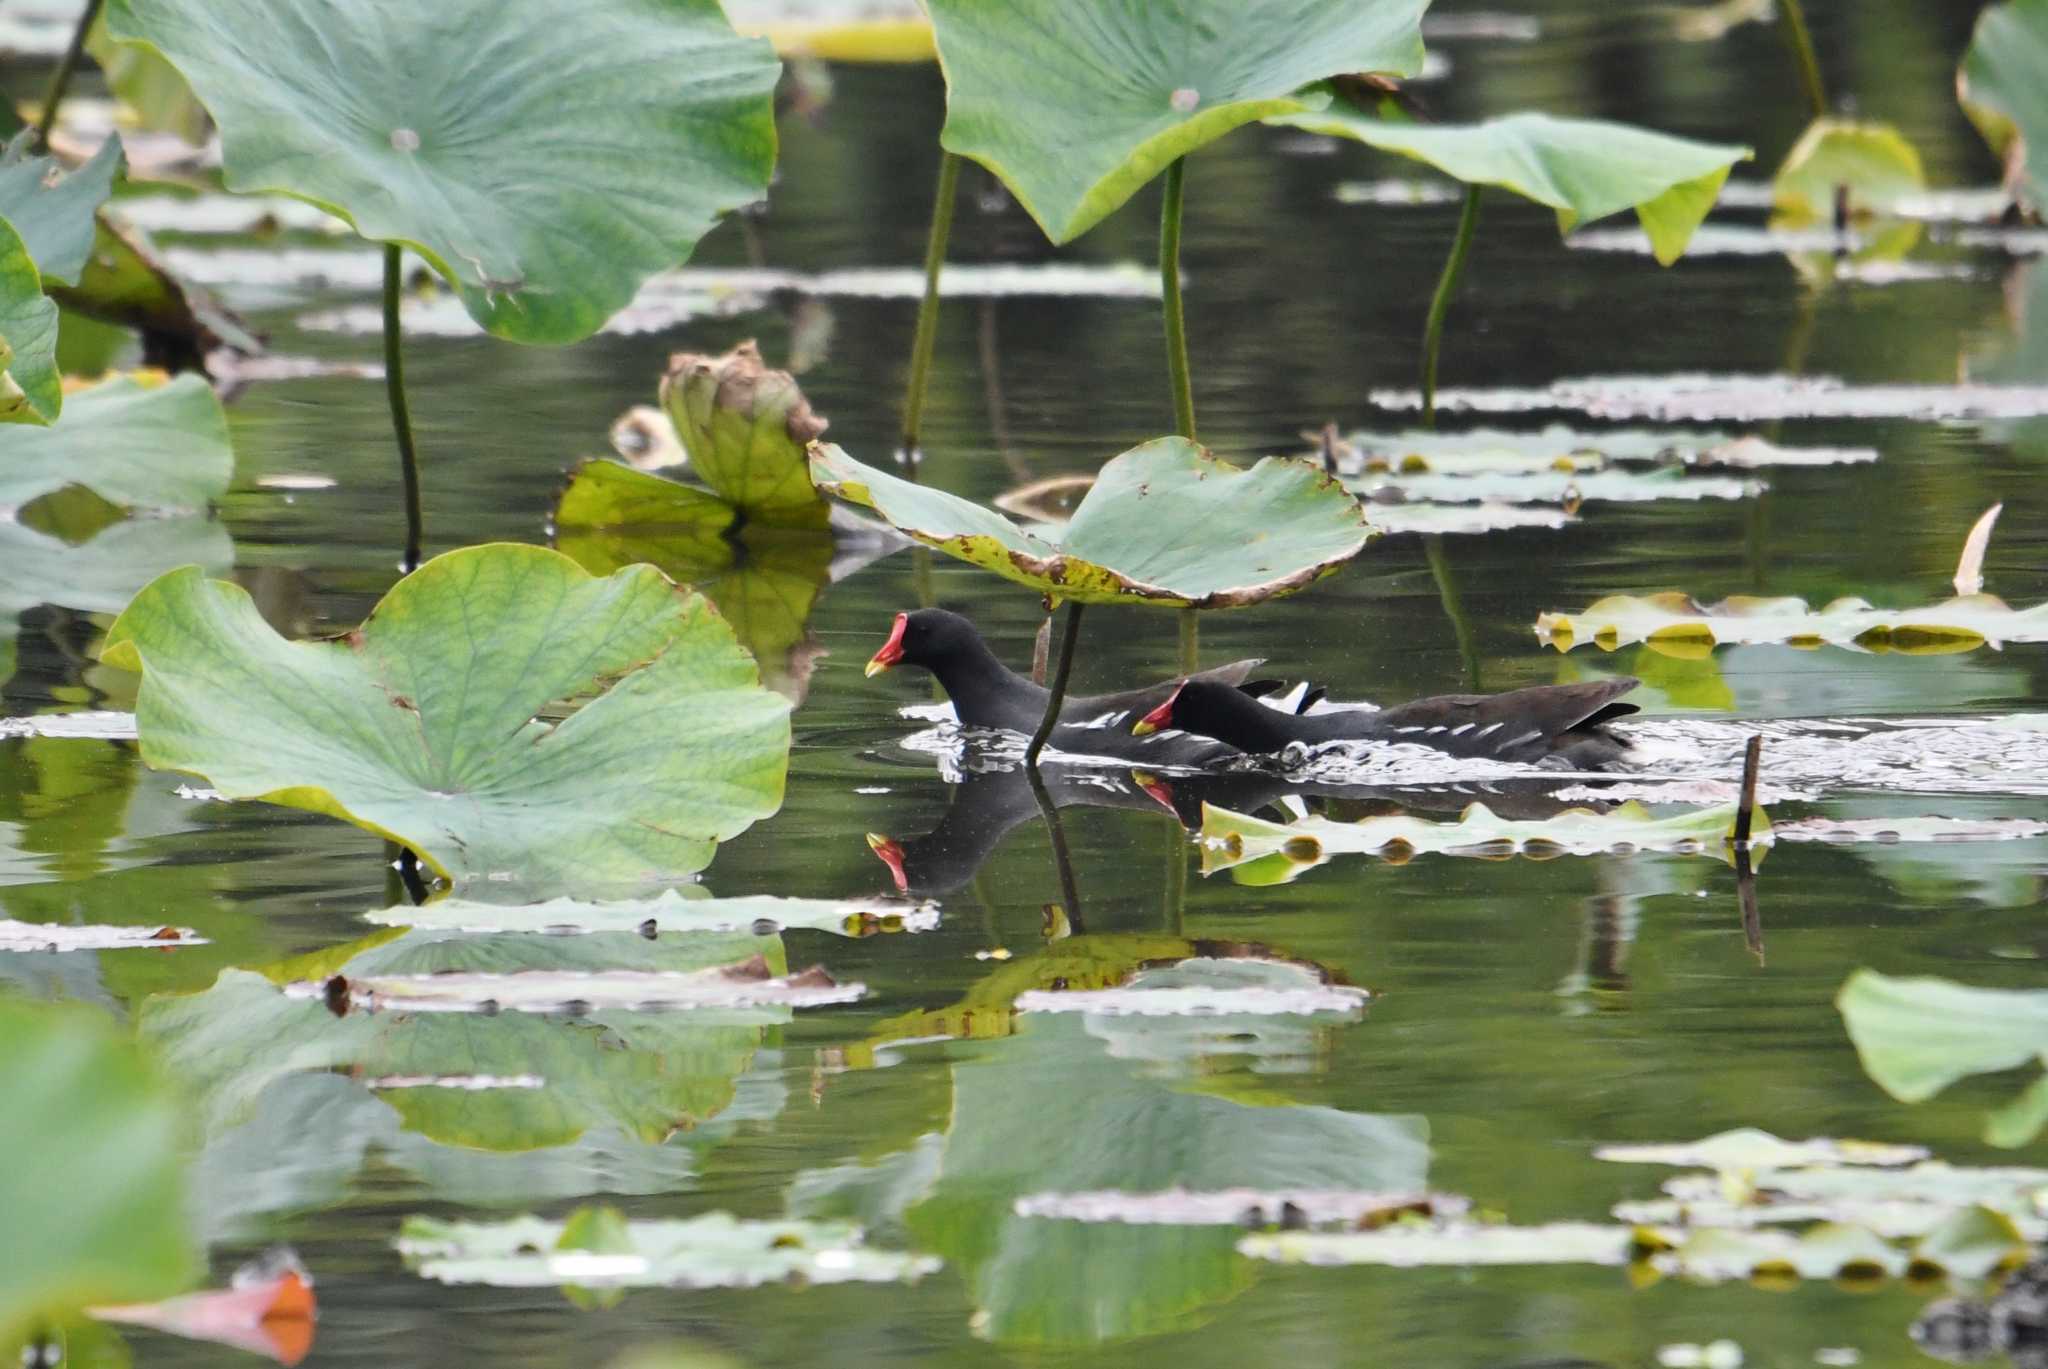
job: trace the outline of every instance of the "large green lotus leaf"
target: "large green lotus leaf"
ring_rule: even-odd
[[[823,529],[829,509],[811,482],[805,449],[828,425],[814,414],[789,372],[767,369],[755,344],[749,340],[720,358],[688,353],[674,355],[660,387],[661,401],[698,476],[753,520],[791,527]]]
[[[0,217],[0,422],[45,425],[56,421],[63,404],[62,382],[55,355],[58,330],[59,307],[44,295],[41,277],[20,233],[5,219]]]
[[[1631,801],[1605,812],[1574,808],[1538,821],[1498,818],[1482,803],[1472,803],[1456,822],[1439,822],[1398,813],[1347,822],[1311,816],[1284,824],[1204,804],[1201,842],[1203,874],[1248,867],[1255,873],[1252,883],[1283,882],[1340,854],[1366,854],[1406,860],[1419,852],[1496,858],[1517,854],[1548,858],[1563,854],[1597,854],[1625,850],[1723,854],[1737,812],[1734,805],[1704,807],[1663,817],[1654,816],[1640,803]],[[1769,841],[1769,818],[1760,807],[1755,813],[1752,841]]]
[[[936,40],[948,87],[948,111],[940,142],[947,150],[979,161],[1002,179],[1055,244],[1074,239],[1112,212],[1171,162],[1244,124],[1269,116],[1324,108],[1331,96],[1312,84],[1346,73],[1417,74],[1424,56],[1419,24],[1426,0],[954,0],[929,0]]]
[[[686,1220],[627,1220],[611,1209],[583,1208],[561,1223],[530,1216],[495,1222],[455,1222],[420,1216],[406,1218],[397,1245],[415,1273],[444,1283],[523,1288],[565,1285],[592,1288],[660,1287],[717,1288],[852,1282],[914,1282],[939,1268],[939,1261],[928,1256],[870,1248],[852,1223],[738,1219],[719,1211]]]
[[[1688,658],[1728,644],[1781,644],[1812,648],[1824,644],[1909,654],[1942,654],[2048,638],[2048,603],[2017,611],[1992,594],[1977,593],[1917,608],[1883,609],[1853,597],[1835,600],[1816,610],[1797,597],[1734,596],[1706,607],[1680,592],[1661,592],[1644,596],[1616,595],[1598,600],[1581,614],[1541,613],[1536,622],[1538,637],[1563,652],[1583,643],[1610,650],[1640,641],[1652,649]]]
[[[202,510],[226,491],[234,472],[233,452],[223,407],[203,376],[189,373],[162,385],[145,385],[130,377],[116,377],[70,395],[60,421],[50,427],[0,434],[0,505],[22,507],[42,494],[80,484],[118,506],[155,510]]]
[[[1468,127],[1385,120],[1347,107],[1312,114],[1284,116],[1270,121],[1346,138],[1428,163],[1462,182],[1503,187],[1556,210],[1561,231],[1633,208],[1660,264],[1676,262],[1714,202],[1734,163],[1752,158],[1749,147],[1710,144],[1616,123],[1523,112]]]
[[[606,882],[672,882],[706,865],[719,842],[774,812],[781,802],[789,743],[788,702],[760,687],[754,665],[707,602],[643,565],[597,580],[556,551],[494,543],[441,555],[391,589],[359,630],[336,642],[288,642],[269,629],[245,591],[189,568],[162,577],[142,592],[110,630],[105,660],[144,673],[137,709],[141,753],[150,765],[202,774],[229,797],[261,799],[342,817],[412,847],[447,877],[510,876],[530,895]],[[539,719],[544,708],[594,693],[599,695],[556,726]]]
[[[905,1219],[915,1238],[957,1266],[974,1299],[983,1333],[998,1344],[1076,1347],[1186,1329],[1250,1286],[1256,1272],[1233,1255],[1234,1229],[1091,1223],[1019,1215],[1017,1200],[1039,1193],[1214,1191],[1229,1189],[1422,1189],[1428,1168],[1427,1122],[1418,1117],[1354,1113],[1321,1106],[1252,1105],[1188,1089],[1193,1082],[1263,1058],[1262,1042],[1246,1042],[1243,1018],[1223,1018],[1198,1053],[1181,1049],[1191,1019],[1133,1019],[1106,1042],[1089,1016],[1027,1013],[1016,1036],[989,1043],[953,1069],[954,1103],[937,1180]],[[1310,1056],[1319,1028],[1287,1022]],[[1163,1034],[1174,1048],[1161,1052],[1146,1047]],[[1274,1076],[1259,1075],[1269,1104]]]
[[[1924,1101],[1956,1081],[1972,1075],[1998,1072],[2048,1058],[2048,992],[1977,988],[1934,977],[1894,977],[1860,968],[1847,981],[1835,1000],[1866,1073],[1892,1096],[1908,1103]],[[2018,1145],[2030,1141],[2044,1119],[2038,1116],[2038,1080],[2009,1119],[1994,1113],[1986,1138],[1995,1145]],[[2015,1128],[2010,1121],[2024,1114],[2034,1125]]]
[[[2012,0],[1983,9],[1957,75],[1957,89],[1964,110],[2007,164],[2007,182],[2037,208],[2048,206],[2048,74],[2048,0]]]
[[[0,1000],[0,1156],[0,1211],[0,1346],[13,1346],[15,1337],[43,1318],[74,1314],[88,1304],[152,1299],[179,1292],[201,1270],[185,1224],[182,1152],[187,1121],[172,1092],[131,1044],[119,1039],[108,1023],[89,1010]]]
[[[1295,592],[1359,553],[1373,533],[1356,501],[1319,468],[1298,460],[1266,457],[1248,471],[1229,465],[1186,438],[1166,436],[1133,448],[1106,463],[1056,542],[1034,535],[980,505],[857,462],[833,444],[815,443],[811,449],[811,475],[821,490],[872,508],[904,534],[1058,600],[1088,603],[1138,602],[1207,608],[1243,606]]]
[[[53,157],[26,157],[0,166],[0,214],[16,227],[44,280],[75,286],[92,248],[96,229],[95,213],[111,192],[113,180],[122,173],[125,164],[119,136],[114,133],[88,162],[67,174]]]
[[[609,0],[577,6],[572,32],[556,7],[485,0],[350,0],[112,0],[105,16],[110,37],[147,43],[177,66],[220,126],[229,189],[294,193],[350,220],[366,238],[411,246],[454,284],[476,321],[499,337],[559,344],[586,337],[629,301],[643,279],[685,257],[720,213],[761,197],[776,155],[771,102],[779,67],[767,42],[735,36],[715,0]]]
[[[285,962],[258,973],[228,969],[205,993],[151,998],[140,1013],[140,1029],[202,1101],[209,1135],[221,1133],[249,1118],[268,1089],[292,1073],[340,1069],[373,1088],[382,1080],[538,1080],[489,1089],[439,1086],[377,1087],[378,1097],[396,1111],[403,1126],[444,1144],[514,1152],[567,1144],[593,1128],[612,1127],[650,1144],[709,1120],[726,1108],[766,1029],[789,1021],[787,1008],[645,1013],[603,1010],[579,1016],[364,1013],[335,1018],[324,1001],[289,994],[279,982],[342,974],[353,980],[379,976],[548,970],[564,977],[600,974],[621,967],[682,974],[763,955],[771,970],[781,971],[785,956],[778,939],[708,933],[648,940],[628,932],[573,937],[465,935],[419,930],[367,939],[336,962]]]

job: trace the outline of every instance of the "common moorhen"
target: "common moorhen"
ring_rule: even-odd
[[[962,725],[1032,734],[1044,716],[1049,691],[1003,665],[967,618],[939,608],[897,614],[889,638],[867,663],[866,675],[873,676],[900,664],[919,665],[936,675]],[[1186,681],[1196,681],[1233,693],[1242,688],[1257,691],[1273,687],[1272,682],[1246,682],[1261,660],[1254,657],[1134,690],[1089,696],[1067,696],[1049,744],[1065,752],[1145,759],[1160,765],[1198,765],[1229,753],[1209,743],[1189,747],[1187,738],[1164,738],[1135,743],[1127,723],[1156,709]]]
[[[1316,712],[1284,712],[1237,691],[1192,678],[1132,726],[1133,733],[1141,736],[1169,728],[1221,740],[1247,753],[1276,753],[1295,743],[1311,746],[1335,742],[1413,743],[1457,756],[1578,770],[1598,770],[1620,761],[1629,744],[1604,726],[1614,719],[1638,712],[1636,706],[1616,701],[1640,684],[1628,677],[1564,685],[1530,687],[1500,694],[1433,696],[1386,709],[1339,708]]]

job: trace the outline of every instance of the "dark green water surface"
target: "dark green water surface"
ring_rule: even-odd
[[[2036,988],[2048,844],[1777,849],[1760,879],[1766,960],[1745,949],[1731,869],[1703,856],[1336,862],[1274,889],[1171,871],[1195,857],[1164,810],[1066,809],[1082,935],[1047,947],[1042,908],[1060,897],[1044,825],[1024,822],[943,903],[938,931],[861,940],[788,932],[788,958],[869,986],[864,1000],[720,1043],[649,1067],[709,1071],[704,1103],[666,1143],[597,1128],[569,1146],[510,1154],[436,1143],[404,1128],[389,1102],[336,1074],[285,1077],[199,1157],[201,1216],[218,1277],[264,1244],[289,1241],[318,1278],[322,1320],[309,1365],[598,1365],[635,1343],[686,1337],[748,1364],[1653,1365],[1660,1345],[1734,1338],[1754,1365],[1806,1366],[1822,1348],[1856,1347],[1865,1366],[1922,1363],[1906,1336],[1922,1293],[1632,1283],[1609,1269],[1425,1270],[1275,1267],[1234,1255],[1233,1233],[1020,1219],[1011,1201],[1039,1188],[1162,1188],[1207,1163],[1258,1171],[1256,1131],[1219,1157],[1179,1130],[1190,1100],[1309,1105],[1349,1114],[1351,1175],[1460,1193],[1519,1222],[1602,1218],[1617,1200],[1651,1196],[1667,1171],[1595,1161],[1599,1142],[1684,1139],[1734,1127],[1918,1142],[1961,1164],[2010,1161],[1978,1140],[1984,1112],[2012,1095],[2012,1079],[1975,1080],[1908,1109],[1865,1078],[1832,999],[1855,967]],[[1988,503],[2006,503],[1986,577],[2015,606],[2048,598],[2048,423],[1838,422],[1751,428],[1786,443],[1876,446],[1876,464],[1767,472],[1769,492],[1753,500],[1589,505],[1572,527],[1448,541],[1485,689],[1579,678],[1586,669],[1662,671],[1676,710],[1771,718],[2029,711],[2048,705],[2048,651],[2037,645],[1932,657],[1738,647],[1680,681],[1668,658],[1555,653],[1533,638],[1535,615],[1621,592],[1851,594],[1900,605],[1944,596],[1964,532]],[[1444,355],[1446,385],[1533,384],[1598,373],[1803,371],[1859,383],[2048,382],[2048,264],[1922,243],[1915,260],[1968,263],[1965,277],[1811,289],[1782,256],[1703,256],[1662,271],[1647,258],[1566,250],[1547,211],[1491,196]],[[359,938],[393,891],[380,843],[352,826],[262,805],[191,802],[120,741],[0,741],[0,905],[17,920],[184,924],[212,939],[204,948],[0,956],[0,992],[90,1000],[133,1020],[153,997]],[[1411,383],[1413,345],[1458,208],[1340,206],[1336,183],[1411,172],[1353,148],[1318,155],[1255,127],[1191,160],[1184,267],[1202,439],[1233,457],[1301,449],[1301,429],[1404,426],[1368,409],[1367,390]],[[564,475],[629,404],[649,402],[667,354],[755,339],[778,365],[829,309],[830,333],[802,385],[847,451],[878,463],[894,448],[914,301],[773,297],[767,307],[558,351],[423,337],[408,344],[431,552],[488,539],[540,542]],[[945,1258],[921,1284],[630,1293],[612,1309],[584,1312],[553,1291],[440,1286],[408,1274],[392,1244],[403,1215],[556,1215],[600,1197],[637,1216],[780,1215],[798,1195],[834,1186],[880,1244]],[[896,554],[822,589],[807,622],[809,674],[783,812],[725,846],[705,876],[713,892],[843,896],[889,891],[865,832],[910,838],[936,827],[956,795],[895,710],[930,698],[922,678],[861,675],[896,611],[916,604],[912,558]],[[1024,478],[1081,471],[1171,425],[1156,302],[1072,297],[951,301],[943,309],[927,431],[929,480],[984,499]],[[396,469],[381,387],[357,379],[258,384],[231,407],[239,478],[221,513],[240,568],[308,633],[354,624],[396,578]],[[1776,30],[1751,24],[1717,44],[1677,43],[1650,5],[1538,4],[1539,41],[1445,40],[1451,78],[1424,89],[1443,118],[1542,107],[1755,145],[1762,178],[1806,121]],[[1001,992],[1033,956],[1110,959],[1189,939],[1259,943],[1334,970],[1379,996],[1353,1025],[1287,1028],[1268,1043],[1170,1041],[1071,1016],[1029,1018],[997,1038],[876,1045],[912,1031],[897,1019]],[[786,119],[778,187],[749,244],[723,226],[696,260],[817,270],[920,260],[943,92],[936,68],[834,69],[835,98],[814,120]],[[1394,700],[1464,687],[1467,671],[1418,537],[1390,537],[1314,590],[1270,608],[1203,619],[1205,660],[1260,654],[1345,696]],[[1985,185],[1997,172],[1954,105],[1951,78],[1975,5],[1812,0],[1823,60],[1863,113],[1900,124],[1940,185]],[[1157,187],[1062,253],[970,166],[952,244],[956,262],[1151,262]],[[88,655],[106,620],[43,606],[24,616],[6,715],[109,706]],[[1106,608],[1089,614],[1079,689],[1171,672],[1172,616]],[[1041,616],[1031,595],[944,561],[933,586],[1021,665]],[[292,320],[331,298],[248,296],[281,351],[371,360],[376,340],[300,333]],[[1810,811],[2040,816],[2042,800],[1849,795]],[[239,1352],[137,1333],[137,1364],[242,1363]],[[924,1163],[939,1177],[906,1211],[875,1190]],[[333,476],[335,488],[285,491],[264,481],[293,472]]]

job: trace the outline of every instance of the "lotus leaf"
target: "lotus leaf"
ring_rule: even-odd
[[[1499,819],[1481,802],[1468,806],[1457,822],[1436,822],[1399,814],[1370,817],[1352,823],[1313,816],[1282,824],[1204,804],[1201,840],[1203,874],[1252,865],[1257,882],[1284,881],[1339,854],[1370,854],[1402,862],[1421,852],[1494,858],[1518,854],[1537,858],[1634,850],[1723,853],[1735,818],[1735,805],[1704,807],[1660,818],[1633,800],[1605,813],[1573,808],[1543,820]],[[1758,808],[1751,840],[1758,844],[1769,841],[1769,817]]]
[[[1621,1266],[1640,1258],[1655,1246],[1655,1237],[1629,1226],[1568,1221],[1525,1227],[1460,1220],[1426,1226],[1399,1225],[1359,1232],[1287,1232],[1250,1234],[1237,1241],[1238,1252],[1251,1258],[1283,1263],[1392,1265],[1397,1267],[1574,1264]]]
[[[1912,654],[1939,654],[2048,638],[2048,603],[2017,611],[1989,593],[1963,596],[1920,608],[1879,609],[1854,596],[1836,600],[1815,611],[1801,598],[1736,596],[1705,607],[1680,592],[1663,592],[1645,596],[1610,596],[1597,601],[1581,614],[1542,613],[1536,621],[1537,636],[1562,652],[1584,643],[1608,650],[1639,642],[1676,656],[1703,655],[1714,647],[1732,644],[1781,644],[1808,649],[1827,645]]]
[[[446,877],[510,876],[532,893],[599,882],[672,882],[704,866],[720,842],[780,806],[789,745],[788,702],[760,687],[755,667],[701,595],[681,594],[658,571],[642,565],[596,580],[558,552],[498,543],[445,554],[399,582],[358,630],[336,642],[288,643],[263,623],[247,593],[188,568],[162,577],[139,594],[110,631],[104,659],[144,674],[137,710],[142,755],[150,765],[204,774],[221,793],[325,812],[409,845]],[[541,721],[542,710],[604,690],[558,725]]]
[[[1962,107],[2007,165],[2007,183],[2039,209],[2048,207],[2048,88],[2041,75],[2048,67],[2048,4],[2041,0],[2012,0],[1986,7],[1979,15],[1973,37],[1956,76]]]
[[[1033,535],[990,509],[856,462],[836,446],[819,442],[811,447],[811,475],[821,490],[872,508],[904,534],[1043,593],[1049,602],[1142,602],[1196,608],[1238,607],[1300,590],[1359,552],[1372,534],[1357,504],[1330,478],[1305,462],[1267,457],[1248,471],[1231,466],[1185,438],[1166,436],[1133,448],[1106,463],[1056,542]]]
[[[1355,1020],[1371,997],[1363,988],[1327,983],[1319,973],[1290,962],[1244,958],[1218,959],[1197,957],[1172,966],[1143,969],[1121,985],[1109,988],[1030,990],[1020,995],[1014,1004],[1016,1011],[1081,1013],[1096,1017],[1199,1017],[1213,1031],[1218,1017],[1245,1018],[1300,1016],[1334,1020]]]
[[[1789,153],[1773,183],[1774,205],[1784,221],[1793,225],[1830,221],[1835,214],[1838,194],[1847,193],[1851,212],[1883,212],[1899,199],[1925,189],[1925,176],[1918,152],[1891,125],[1829,118],[1815,119]]]
[[[415,1215],[404,1220],[397,1245],[408,1264],[423,1277],[451,1284],[483,1284],[514,1288],[555,1286],[723,1288],[795,1283],[914,1282],[939,1268],[941,1262],[928,1256],[867,1248],[859,1228],[849,1223],[738,1219],[719,1211],[688,1220],[624,1220],[615,1213],[602,1225],[603,1239],[592,1241],[591,1209],[580,1209],[564,1223],[528,1216],[490,1223],[452,1222]]]
[[[95,213],[111,192],[113,180],[122,174],[124,163],[119,134],[110,135],[96,154],[82,166],[65,174],[54,157],[28,157],[0,165],[0,214],[14,225],[44,280],[75,286],[92,249],[96,226]]]
[[[1268,121],[1351,140],[1426,162],[1467,184],[1500,186],[1556,210],[1561,231],[1633,208],[1661,265],[1676,262],[1714,202],[1733,165],[1754,156],[1748,147],[1709,144],[1615,123],[1523,113],[1468,126],[1424,124],[1379,118],[1352,108],[1334,107],[1317,113],[1281,115]]]
[[[279,1084],[306,1071],[346,1070],[358,1090],[376,1081],[423,1080],[414,1087],[381,1086],[377,1095],[406,1128],[441,1143],[498,1151],[525,1151],[568,1144],[589,1132],[610,1127],[649,1145],[722,1115],[768,1028],[788,1022],[790,1009],[776,1006],[701,1012],[640,1013],[605,1007],[574,1017],[511,1012],[486,1019],[463,1015],[351,1012],[337,1020],[326,1001],[289,993],[283,984],[340,975],[352,981],[447,971],[505,976],[544,971],[569,995],[576,979],[600,976],[626,965],[677,976],[762,956],[769,971],[780,972],[785,957],[778,939],[710,933],[648,941],[634,934],[599,933],[574,938],[386,931],[329,955],[271,965],[260,974],[231,968],[203,993],[150,998],[139,1015],[140,1029],[203,1103],[209,1136],[217,1138],[250,1118]],[[433,1080],[533,1080],[526,1087],[460,1088],[430,1086]]]
[[[1767,422],[1806,418],[1891,419],[1925,422],[1971,419],[2033,418],[2048,415],[2048,386],[1967,383],[1951,385],[1911,384],[1850,385],[1835,377],[1762,374],[1692,374],[1566,378],[1542,387],[1451,388],[1437,392],[1438,407],[1443,410],[1494,413],[1525,413],[1546,410],[1577,410],[1606,420],[1665,422],[1696,421]],[[1385,409],[1413,409],[1421,405],[1418,391],[1377,389],[1368,392],[1369,402]]]
[[[1340,5],[1318,0],[1023,0],[1001,5],[982,0],[930,0],[936,43],[948,86],[948,112],[941,139],[946,150],[978,160],[1001,178],[1055,244],[1075,239],[1125,202],[1168,164],[1243,124],[1269,116],[1324,108],[1331,96],[1312,84],[1346,73],[1418,74],[1425,56],[1418,22],[1428,0],[1364,0]]]
[[[721,566],[731,560],[731,549],[722,536],[737,520],[736,506],[714,493],[608,459],[596,459],[579,464],[559,501],[552,521],[558,532],[597,529],[628,529],[683,542],[683,561]],[[593,573],[607,573],[617,565],[601,571],[586,563]],[[677,578],[695,578],[686,572]]]
[[[20,508],[42,495],[72,485],[84,486],[114,504],[136,509],[201,511],[226,491],[235,471],[233,452],[223,407],[203,376],[189,373],[163,384],[147,384],[130,377],[115,377],[70,395],[62,420],[46,430],[24,430],[0,440],[0,506]]]
[[[1847,981],[1835,1001],[1867,1075],[1895,1098],[1910,1103],[1925,1101],[1959,1079],[1978,1074],[1993,1073],[2048,1059],[2048,992],[1977,988],[1934,977],[1895,977],[1860,968]],[[2015,1102],[1987,1119],[1986,1141],[2007,1147],[2027,1144],[2047,1122],[2042,1081],[2038,1077]]]
[[[766,935],[797,927],[857,936],[886,931],[926,931],[938,926],[936,905],[864,900],[805,899],[764,896],[718,898],[690,896],[676,889],[650,899],[593,902],[564,897],[537,904],[511,905],[448,897],[416,907],[402,905],[365,914],[368,920],[382,924],[472,932],[534,932],[565,933],[632,932],[645,937],[706,932],[753,932]]]
[[[1752,1127],[1723,1132],[1691,1143],[1614,1145],[1597,1148],[1594,1158],[1624,1163],[1700,1166],[1733,1173],[1807,1165],[1905,1166],[1928,1157],[1925,1147],[1822,1138],[1793,1143]]]
[[[0,1345],[9,1345],[42,1318],[70,1315],[91,1303],[157,1298],[177,1292],[201,1270],[185,1226],[182,1150],[187,1120],[170,1089],[99,1014],[80,1008],[0,1001],[0,1092],[8,1101],[0,1113],[0,1207],[8,1215],[0,1227]]]
[[[1560,505],[1525,505],[1483,500],[1472,503],[1396,502],[1373,502],[1368,505],[1375,527],[1390,535],[1404,533],[1439,534],[1476,534],[1520,528],[1560,529],[1574,521],[1575,515]]]
[[[1582,501],[1639,503],[1666,500],[1742,499],[1761,492],[1762,486],[1750,480],[1725,476],[1697,476],[1676,465],[1646,469],[1514,470],[1512,460],[1498,464],[1506,469],[1434,469],[1426,471],[1374,473],[1346,479],[1345,487],[1370,499],[1390,490],[1424,501],[1451,503],[1497,501],[1512,504],[1562,504],[1572,508]]]
[[[62,384],[55,355],[59,307],[44,295],[41,277],[24,241],[13,225],[0,217],[0,423],[47,425],[55,421],[63,405]]]
[[[1502,474],[1521,471],[1598,469],[1608,463],[1632,465],[1678,463],[1691,467],[1745,469],[1786,466],[1822,466],[1873,462],[1879,456],[1875,448],[1784,447],[1752,435],[1735,438],[1711,431],[1611,428],[1587,430],[1552,424],[1532,433],[1488,428],[1449,433],[1417,429],[1394,433],[1354,432],[1337,440],[1340,459],[1361,461],[1368,471]]]
[[[411,0],[147,0],[110,0],[105,17],[111,38],[146,43],[174,63],[220,126],[229,189],[293,193],[348,219],[365,238],[412,246],[452,283],[477,322],[499,337],[558,344],[586,337],[629,301],[643,279],[682,258],[723,212],[761,197],[776,154],[771,101],[779,66],[766,42],[734,35],[715,0],[611,0],[578,8],[575,41],[565,43],[558,12],[548,6],[504,6],[493,0],[445,0],[425,10]]]
[[[1469,1202],[1460,1196],[1418,1191],[1397,1192],[1333,1189],[1292,1189],[1238,1188],[1200,1192],[1178,1189],[1141,1193],[1108,1190],[1074,1193],[1038,1193],[1018,1199],[1018,1215],[1098,1223],[1117,1222],[1135,1225],[1224,1226],[1340,1223],[1362,1228],[1411,1217],[1459,1215],[1469,1210]]]
[[[2036,1240],[2048,1235],[2048,1225],[2037,1212],[2036,1195],[2048,1181],[2048,1171],[2017,1168],[1973,1169],[1928,1162],[1905,1168],[1845,1168],[1827,1165],[1785,1169],[1763,1169],[1682,1175],[1664,1184],[1665,1198],[1617,1203],[1614,1216],[1637,1225],[1688,1227],[1694,1229],[1835,1222],[1864,1228],[1889,1240],[1932,1238],[1938,1249],[1971,1232],[1992,1237],[2003,1251],[2020,1232]]]
[[[811,482],[806,448],[828,425],[814,415],[789,373],[767,369],[755,344],[746,341],[721,358],[681,353],[672,358],[659,393],[697,475],[749,518],[787,526],[823,528],[828,508]]]

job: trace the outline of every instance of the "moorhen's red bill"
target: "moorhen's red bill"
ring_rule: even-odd
[[[1617,763],[1628,753],[1628,743],[1604,725],[1639,710],[1617,700],[1640,684],[1627,677],[1573,684],[1531,687],[1495,695],[1439,695],[1384,709],[1336,709],[1315,713],[1285,713],[1233,689],[1219,689],[1192,678],[1133,725],[1132,734],[1142,736],[1168,728],[1217,739],[1248,753],[1273,753],[1297,743],[1311,746],[1330,742],[1357,741],[1418,744],[1458,756],[1521,763],[1549,763],[1576,770],[1597,770]]]

